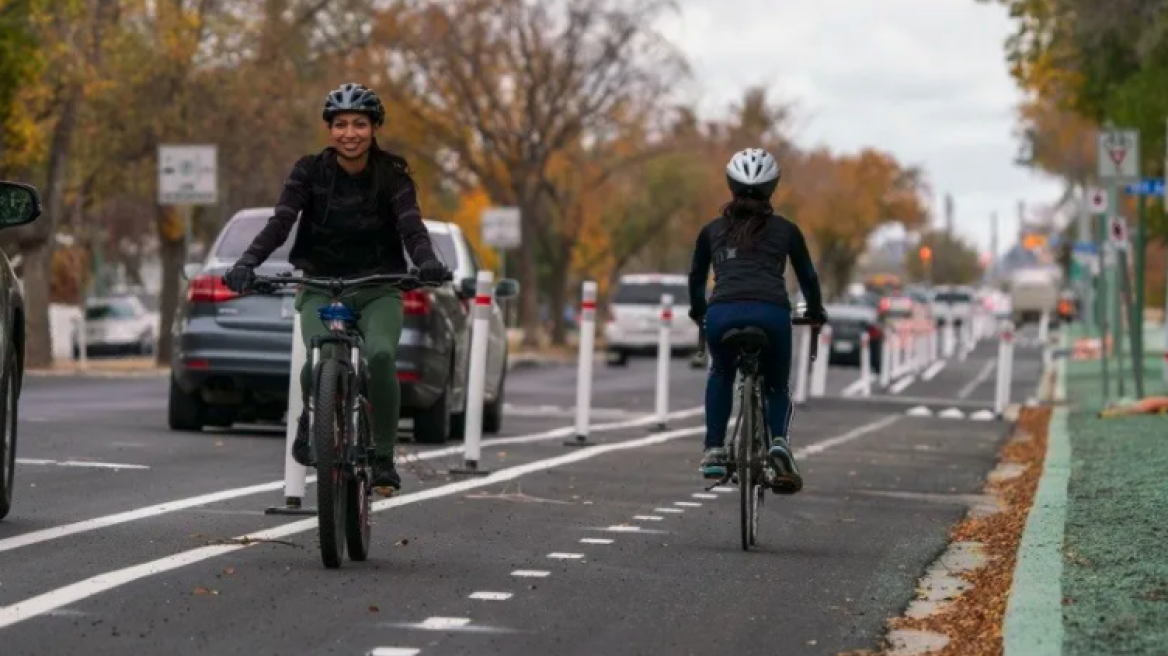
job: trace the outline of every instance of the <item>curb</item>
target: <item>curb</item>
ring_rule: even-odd
[[[1063,548],[1068,497],[1068,486],[1071,473],[1071,447],[1068,425],[1069,409],[1064,405],[1055,407],[1051,415],[1047,451],[1035,496],[1019,546],[1014,574],[1002,629],[1004,656],[1058,656],[1062,654],[1064,635],[1062,619],[1062,592]],[[1066,399],[1066,373],[1065,360],[1059,360],[1057,366],[1056,398]]]
[[[170,376],[170,369],[140,370],[55,370],[34,369],[24,371],[24,377],[39,378],[88,378],[111,379],[140,379],[163,378]]]

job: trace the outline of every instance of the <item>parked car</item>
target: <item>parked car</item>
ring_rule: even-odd
[[[698,328],[689,318],[688,278],[684,275],[652,273],[622,275],[613,293],[604,332],[606,343],[607,362],[611,365],[624,366],[632,355],[656,356],[660,338],[660,305],[663,294],[673,295],[672,308],[673,320],[670,335],[671,352],[690,354],[698,350]]]
[[[832,342],[829,357],[829,364],[839,364],[859,367],[861,363],[862,345],[862,337],[865,333],[869,336],[870,364],[873,371],[880,371],[883,336],[882,324],[878,311],[866,305],[854,304],[830,304],[826,307],[830,321]]]
[[[105,355],[137,354],[142,356],[153,354],[157,339],[159,315],[150,311],[138,297],[130,295],[112,297],[91,299],[87,302],[84,321],[85,333],[85,352],[87,357]],[[79,326],[75,324],[72,334],[72,352],[75,360],[81,357],[82,341],[78,332]]]
[[[25,322],[23,297],[19,283],[6,256],[0,251],[0,397],[2,401],[0,405],[0,519],[6,517],[11,510],[15,486],[14,482],[18,424],[18,406],[23,377]],[[0,230],[30,223],[36,220],[42,212],[39,195],[34,187],[12,182],[0,181]]]
[[[173,430],[200,430],[205,426],[223,426],[254,421],[279,421],[285,415],[291,362],[295,290],[286,288],[278,296],[258,295],[238,296],[226,288],[220,277],[239,257],[272,214],[271,208],[241,210],[227,223],[209,250],[208,258],[191,273],[186,299],[180,306],[174,326],[174,346],[168,422]],[[480,262],[460,229],[455,224],[426,220],[426,224],[440,259],[453,271],[456,283],[404,293],[405,322],[397,354],[397,372],[401,387],[402,417],[414,420],[413,435],[418,442],[437,443],[461,436],[466,404],[471,322],[469,316]],[[483,427],[489,433],[501,429],[507,354],[505,327],[497,302],[492,309]],[[292,270],[288,258],[294,234],[257,272],[268,275]],[[499,280],[494,291],[497,298],[513,297],[519,290],[514,280]]]
[[[975,308],[974,290],[966,287],[957,287],[945,286],[936,288],[932,296],[931,303],[932,313],[938,327],[950,322],[955,326],[961,326],[972,318]]]

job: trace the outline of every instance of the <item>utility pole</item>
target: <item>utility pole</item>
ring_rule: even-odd
[[[944,208],[945,214],[945,229],[947,238],[951,239],[953,234],[954,218],[954,202],[951,194],[946,192],[945,199],[945,204]]]

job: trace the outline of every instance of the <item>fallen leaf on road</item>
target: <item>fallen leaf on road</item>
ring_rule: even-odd
[[[407,538],[403,538],[395,543],[397,547],[398,546],[405,546],[409,544],[409,539]]]
[[[372,605],[367,608],[371,612],[376,613],[380,612],[380,611],[379,607],[375,605]]]
[[[229,576],[234,574],[236,570],[232,567],[228,567],[223,570],[224,574]]]
[[[210,589],[205,587],[199,586],[194,589],[194,594],[202,596],[209,595],[217,596],[220,593],[216,590]]]

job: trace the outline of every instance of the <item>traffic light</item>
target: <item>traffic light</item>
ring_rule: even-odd
[[[1028,234],[1023,239],[1023,247],[1027,250],[1034,250],[1040,248],[1046,244],[1046,236],[1039,234]]]
[[[919,250],[919,256],[922,262],[929,262],[932,257],[932,252],[930,247],[926,246],[922,246]]]

